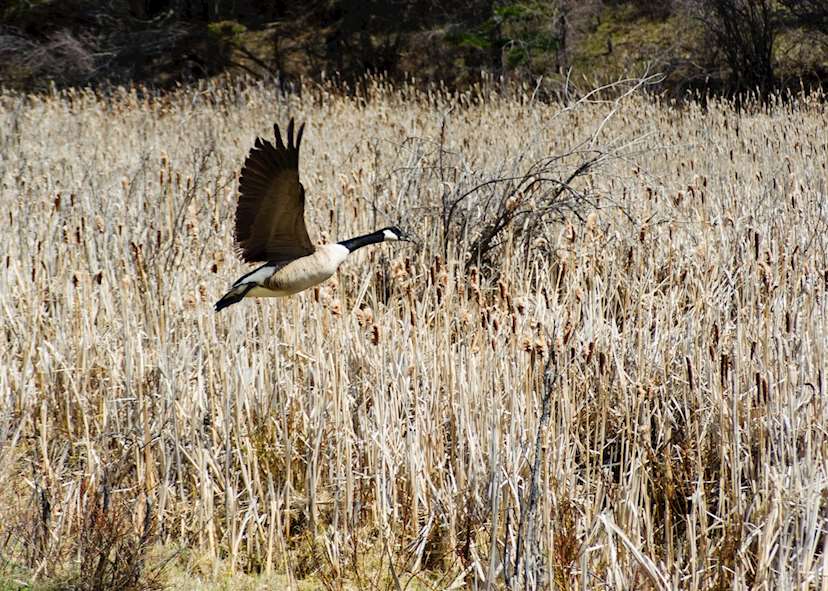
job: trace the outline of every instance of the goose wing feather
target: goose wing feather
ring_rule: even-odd
[[[276,147],[269,141],[258,138],[246,159],[240,175],[239,196],[235,218],[235,240],[239,256],[246,262],[286,262],[313,253],[314,248],[307,231],[304,218],[305,191],[299,180],[298,165],[299,149],[305,125],[300,126],[294,140],[294,122],[291,118],[287,131],[287,145],[283,141],[278,125],[274,125]]]

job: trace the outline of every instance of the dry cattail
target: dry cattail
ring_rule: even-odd
[[[391,277],[396,280],[400,281],[410,277],[404,260],[397,259],[392,262],[391,267]]]
[[[534,86],[515,83],[515,97],[490,78],[465,92],[368,78],[345,95],[329,80],[298,84],[296,93],[222,77],[163,93],[134,84],[100,94],[88,89],[2,95],[21,129],[4,150],[3,194],[24,206],[6,208],[0,373],[13,426],[6,455],[35,460],[0,462],[2,482],[41,482],[54,514],[76,523],[81,502],[108,480],[112,516],[133,514],[128,496],[165,505],[152,516],[172,544],[187,544],[197,553],[278,570],[281,551],[295,554],[309,523],[329,532],[323,550],[340,559],[352,550],[334,524],[399,540],[420,530],[417,559],[441,573],[459,534],[465,563],[490,567],[474,548],[477,535],[516,517],[511,503],[481,503],[496,445],[498,481],[512,497],[536,475],[537,513],[556,537],[534,536],[537,554],[626,580],[641,580],[641,563],[603,543],[578,554],[583,514],[597,499],[611,511],[624,508],[623,528],[635,542],[652,538],[647,526],[661,523],[657,564],[645,564],[649,579],[669,581],[671,572],[693,575],[741,564],[728,538],[735,507],[757,557],[738,580],[774,581],[784,589],[821,578],[821,546],[809,543],[825,502],[799,481],[822,470],[826,381],[823,312],[828,282],[822,235],[811,228],[820,218],[825,175],[824,97],[797,93],[795,109],[780,97],[739,110],[727,99],[676,107],[633,95],[610,105],[583,101],[562,105],[530,99]],[[349,259],[337,276],[306,295],[243,302],[234,312],[215,316],[210,303],[241,266],[232,249],[239,172],[252,134],[289,111],[315,124],[299,167],[311,205],[305,214],[317,244],[358,233],[347,221],[354,210],[365,230],[398,211],[410,211],[424,232],[423,249],[387,244]],[[469,245],[492,216],[516,214],[487,268],[475,269]],[[601,157],[601,170],[570,182],[595,208],[566,190],[547,202],[586,154],[568,152],[589,138]],[[549,171],[523,179],[482,187],[464,197],[443,236],[443,206],[495,171],[504,178],[532,163]],[[354,579],[350,561],[337,559],[321,575]],[[648,132],[694,148],[684,154],[650,141]],[[559,361],[551,393],[543,371],[553,349]],[[16,488],[0,498],[0,515],[14,515]],[[0,525],[14,559],[25,561],[8,526]],[[206,137],[224,138],[202,168]],[[97,462],[63,461],[64,451],[78,449]],[[387,545],[395,565],[407,559],[400,544]],[[71,151],[48,137],[73,132]],[[761,511],[742,510],[746,496],[762,500]],[[693,552],[685,520],[702,547]],[[801,470],[779,474],[794,459]],[[633,139],[626,149],[613,138]]]
[[[355,312],[355,315],[360,326],[363,327],[373,324],[373,313],[371,308],[364,305]]]

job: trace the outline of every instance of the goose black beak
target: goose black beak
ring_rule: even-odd
[[[409,242],[417,246],[421,245],[420,241],[412,234],[404,231],[400,234],[399,241]]]

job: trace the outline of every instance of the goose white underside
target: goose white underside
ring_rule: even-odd
[[[262,266],[236,280],[232,287],[237,287],[241,285],[250,283],[261,284],[275,273],[279,266],[268,264]]]

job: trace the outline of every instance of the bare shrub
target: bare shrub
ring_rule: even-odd
[[[13,80],[23,78],[31,88],[46,88],[50,82],[56,82],[62,85],[83,85],[92,79],[96,73],[95,44],[90,37],[79,37],[66,30],[53,33],[44,41],[38,42],[23,36],[17,32],[7,28],[0,31],[0,60],[5,64],[0,70],[0,75]]]
[[[602,137],[602,130],[616,114],[623,101],[662,80],[661,75],[646,75],[640,78],[621,80],[590,91],[563,108],[558,116],[591,104],[608,104],[613,106],[605,117],[592,129],[582,130],[583,139],[564,153],[550,155],[529,163],[521,153],[495,173],[477,170],[460,153],[446,147],[448,130],[445,116],[441,122],[440,135],[436,153],[419,161],[425,173],[437,177],[442,188],[440,217],[442,226],[443,253],[445,257],[450,243],[462,243],[466,250],[466,270],[474,266],[485,269],[496,266],[495,257],[499,247],[509,241],[528,259],[537,246],[549,243],[548,229],[556,227],[570,215],[583,222],[587,212],[600,206],[601,198],[589,184],[590,177],[599,173],[600,167],[616,159],[622,159],[642,138],[629,138],[625,141],[609,140]]]
[[[148,498],[130,500],[122,493],[114,492],[109,480],[110,473],[104,472],[101,485],[85,492],[83,513],[83,522],[73,552],[77,552],[79,563],[79,571],[77,575],[62,583],[61,587],[73,591],[149,591],[162,588],[160,577],[161,569],[156,565],[147,565],[147,556],[156,540],[156,520],[151,503]]]
[[[21,575],[47,581],[50,587],[71,591],[144,591],[162,588],[165,560],[148,556],[157,542],[157,519],[148,496],[134,494],[135,484],[130,475],[128,454],[119,462],[103,469],[100,473],[84,476],[68,485],[65,491],[45,486],[39,477],[35,480],[30,499],[7,513],[3,540],[0,546],[0,575],[12,567]],[[55,515],[56,502],[59,513]]]

